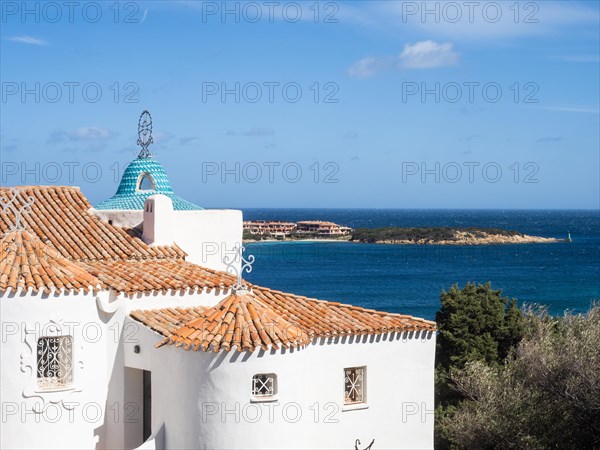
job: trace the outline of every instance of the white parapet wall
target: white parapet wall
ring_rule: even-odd
[[[203,210],[199,211],[182,211],[176,212],[178,235],[174,241],[188,254],[186,260],[204,267],[226,271],[226,266],[223,261],[225,256],[232,257],[234,246],[242,244],[242,227],[243,219],[241,210]]]
[[[143,240],[147,243],[153,245],[167,245],[176,244],[187,253],[186,260],[201,266],[217,270],[227,270],[224,261],[225,256],[233,257],[233,250],[236,245],[242,245],[243,221],[242,212],[238,210],[208,210],[186,211],[173,211],[172,204],[168,197],[158,194],[148,198],[145,204],[143,222]]]
[[[91,208],[91,213],[116,226],[137,227],[142,230],[144,241],[151,245],[167,245],[176,244],[189,255],[185,259],[201,266],[217,270],[226,270],[226,266],[223,262],[223,258],[228,255],[233,256],[233,248],[242,243],[243,225],[242,211],[238,210],[216,209],[181,211],[173,210],[172,205],[166,196],[159,194],[147,198],[144,211],[99,211]],[[152,207],[148,208],[148,201],[152,202]]]

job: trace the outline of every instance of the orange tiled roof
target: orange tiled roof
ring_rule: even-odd
[[[234,292],[215,306],[202,311],[199,317],[187,322],[181,327],[172,332],[168,339],[168,343],[187,349],[207,351],[211,349],[216,352],[223,350],[228,351],[235,347],[241,351],[254,351],[255,347],[265,350],[270,346],[278,350],[280,346],[285,348],[296,347],[306,344],[310,341],[308,334],[273,311],[250,293],[244,292]]]
[[[131,261],[97,261],[80,263],[89,273],[97,277],[102,283],[104,287],[128,294],[145,293],[156,291],[180,290],[184,289],[199,290],[206,288],[222,288],[231,286],[235,282],[235,278],[229,274],[205,268],[183,260],[163,260]]]
[[[166,337],[172,335],[175,331],[186,323],[199,317],[209,307],[205,306],[183,308],[179,307],[175,308],[167,308],[151,310],[136,310],[131,312],[130,316],[156,332]]]
[[[385,312],[337,302],[325,301],[287,293],[254,285],[252,289],[255,296],[283,317],[305,329],[312,336],[328,336],[358,334],[378,334],[393,331],[417,331],[422,330],[435,331],[435,322],[411,316]]]
[[[77,187],[52,186],[29,186],[18,188],[23,190],[22,196],[33,196],[34,202],[30,214],[22,217],[25,227],[42,241],[54,247],[63,257],[76,261],[122,260],[126,259],[141,260],[168,258],[182,258],[186,255],[178,246],[149,246],[123,228],[114,226],[103,221],[89,212],[91,205]],[[12,214],[7,215],[0,209],[0,235],[5,233],[14,222]],[[7,196],[10,188],[0,187],[0,195]],[[16,207],[21,206],[20,201],[16,201]]]
[[[61,290],[82,290],[86,291],[99,287],[101,281],[88,273],[79,265],[64,258],[54,249],[43,243],[33,235],[26,231],[11,231],[1,238],[0,249],[0,292],[11,290],[31,290],[35,292],[41,291],[48,292],[52,289]]]
[[[265,348],[270,342],[259,334],[254,336],[255,340],[248,334],[256,322],[252,320],[252,316],[244,316],[243,305],[259,305],[254,308],[263,328],[279,330],[277,336],[281,343],[301,345],[311,338],[350,335],[380,334],[390,332],[435,331],[436,327],[434,322],[406,315],[394,314],[333,302],[323,301],[273,290],[257,286],[252,286],[252,292],[243,296],[230,295],[213,308],[200,307],[150,310],[139,310],[131,313],[131,317],[167,338],[157,346],[169,343],[197,350],[229,350],[236,344],[239,350],[252,350],[257,347]],[[246,341],[241,340],[246,329]],[[290,335],[284,330],[291,330]],[[275,348],[280,342],[275,342]]]
[[[35,201],[30,214],[22,217],[28,231],[7,232],[14,218],[0,211],[0,232],[4,233],[0,263],[0,291],[11,289],[88,289],[99,285],[129,294],[174,290],[229,287],[235,282],[232,275],[204,268],[183,260],[185,253],[176,246],[150,247],[127,230],[105,223],[88,211],[91,206],[76,187],[24,187],[24,195],[34,197]],[[386,313],[334,302],[321,301],[252,285],[253,294],[233,294],[213,308],[168,309],[151,312],[132,313],[132,317],[149,326],[178,344],[197,349],[229,350],[233,346],[244,349],[264,348],[269,345],[296,346],[306,342],[308,337],[357,334],[375,334],[393,331],[435,330],[435,323],[410,316]]]

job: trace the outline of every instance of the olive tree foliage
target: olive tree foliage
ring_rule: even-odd
[[[449,380],[463,399],[456,406],[439,411],[437,432],[452,448],[485,449],[538,449],[543,448],[566,449],[600,449],[600,302],[584,315],[566,315],[561,318],[552,318],[543,311],[529,310],[526,316],[525,336],[508,357],[504,365],[491,364],[479,358],[465,363],[463,368],[450,369]]]

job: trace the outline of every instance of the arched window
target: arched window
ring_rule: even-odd
[[[141,174],[138,180],[137,189],[139,191],[150,191],[155,190],[155,185],[154,181],[152,177],[149,173],[144,173],[142,174]]]
[[[70,336],[54,336],[50,337],[40,337],[37,342],[37,381],[39,389],[57,389],[69,387],[73,381],[73,338]]]

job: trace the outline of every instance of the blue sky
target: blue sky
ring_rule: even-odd
[[[469,2],[264,2],[74,2],[28,3],[3,1],[0,40],[2,185],[47,184],[79,185],[93,204],[114,194],[121,171],[137,153],[137,120],[142,110],[150,109],[154,123],[152,152],[167,170],[177,194],[205,207],[527,208],[599,208],[599,94],[599,2],[479,2],[471,8]]]

